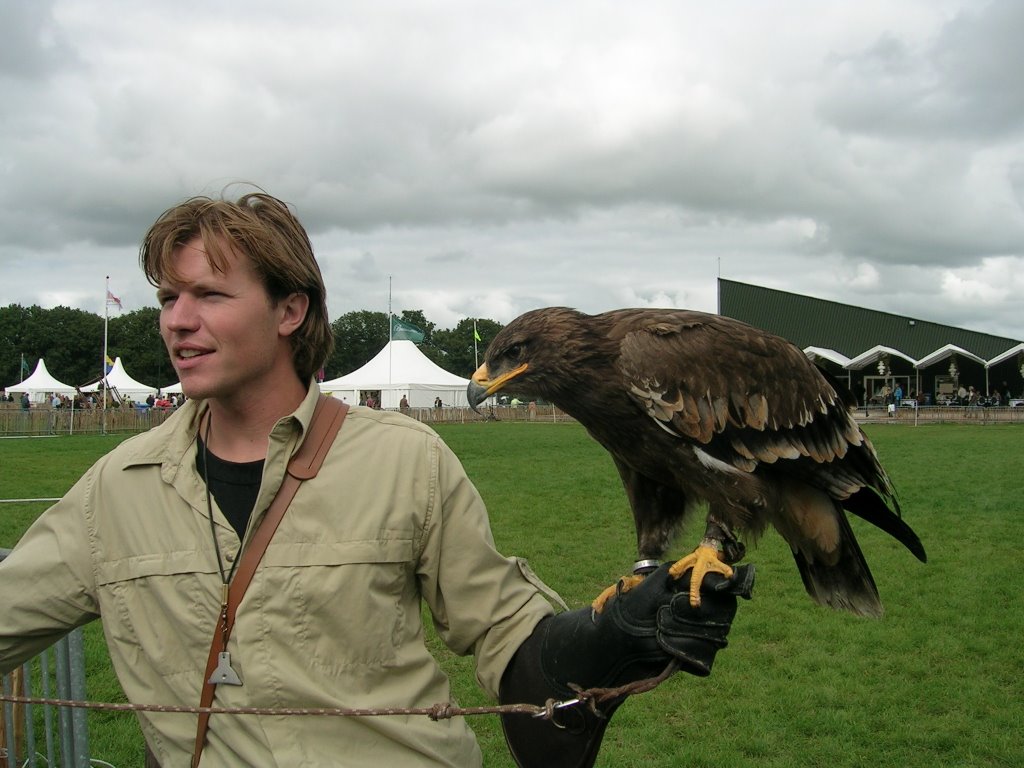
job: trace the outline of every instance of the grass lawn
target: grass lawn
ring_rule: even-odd
[[[680,675],[621,707],[608,731],[598,766],[693,767],[891,766],[901,768],[1024,766],[1024,609],[1024,576],[1017,566],[1024,537],[1023,428],[1016,426],[934,426],[876,425],[867,429],[897,486],[907,521],[919,534],[930,556],[925,566],[886,535],[856,519],[852,521],[887,608],[882,620],[865,620],[817,607],[806,597],[790,555],[779,537],[771,532],[748,554],[759,570],[754,600],[741,606],[729,642],[708,680]],[[574,607],[583,605],[631,566],[635,543],[625,499],[610,459],[576,424],[488,423],[438,426],[487,501],[499,550],[528,558],[536,571]],[[124,436],[0,440],[0,498],[48,497],[61,495],[90,463]],[[141,763],[141,740],[133,716],[89,714],[92,754],[121,768]],[[108,668],[98,625],[87,632],[89,698],[114,700],[121,694]],[[464,705],[489,703],[474,683],[471,659],[453,657],[432,638],[432,646],[452,677],[457,700]],[[0,506],[0,546],[11,547],[44,504],[4,504]],[[496,717],[472,718],[489,768],[511,766]],[[676,547],[680,554],[694,545],[701,529],[695,523]]]

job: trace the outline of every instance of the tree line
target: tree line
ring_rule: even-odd
[[[25,307],[13,304],[0,309],[0,388],[18,383],[33,371],[39,358],[43,358],[51,374],[68,385],[80,386],[97,380],[102,375],[104,318],[94,313],[62,306],[46,309],[36,305]],[[148,307],[108,317],[107,338],[108,355],[112,360],[121,357],[128,373],[138,381],[159,387],[175,383],[177,378],[159,334],[159,308]],[[324,368],[325,378],[330,379],[349,373],[369,361],[388,341],[390,335],[388,313],[364,310],[346,312],[331,323],[336,347]],[[405,310],[396,317],[423,330],[424,340],[417,345],[425,355],[443,368],[467,379],[475,369],[474,319],[463,319],[453,328],[443,330],[427,319],[421,310]],[[490,341],[503,326],[495,320],[477,318],[475,325],[481,340],[475,343],[481,357]],[[22,374],[22,359],[28,371]]]

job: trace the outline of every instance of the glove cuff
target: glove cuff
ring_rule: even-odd
[[[518,766],[529,768],[556,766],[568,768],[590,768],[596,760],[610,718],[626,697],[602,704],[600,713],[582,705],[556,711],[550,721],[521,714],[503,713],[500,717],[503,731],[509,751]],[[573,692],[567,686],[554,680],[544,671],[543,652],[552,623],[565,613],[542,620],[529,639],[521,645],[503,675],[499,693],[500,703],[529,703],[543,705],[550,699],[562,700],[572,698]],[[581,615],[562,620],[572,623],[582,617],[582,612],[573,612]]]

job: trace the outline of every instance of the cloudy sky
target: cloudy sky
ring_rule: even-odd
[[[161,211],[192,194],[218,195],[233,182],[249,181],[292,203],[311,234],[327,281],[332,318],[354,308],[387,311],[390,284],[394,310],[421,309],[442,328],[474,315],[506,322],[529,308],[560,303],[592,312],[627,306],[673,306],[715,311],[717,276],[1022,339],[1024,284],[1024,3],[943,0],[760,2],[348,2],[0,0],[0,303],[75,306],[102,314],[105,276],[128,310],[156,303],[137,265],[138,240]]]

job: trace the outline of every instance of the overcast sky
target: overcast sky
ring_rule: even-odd
[[[506,322],[527,309],[560,303],[593,312],[628,306],[670,306],[716,311],[716,276],[1021,339],[1024,281],[1024,2],[931,0],[836,2],[373,2],[0,0],[0,304],[70,305],[102,314],[105,276],[127,311],[157,303],[137,264],[138,240],[161,211],[194,194],[218,195],[231,182],[250,181],[293,204],[311,235],[327,282],[331,318],[354,309],[387,311],[390,284],[393,310],[420,309],[442,328],[474,315]]]

